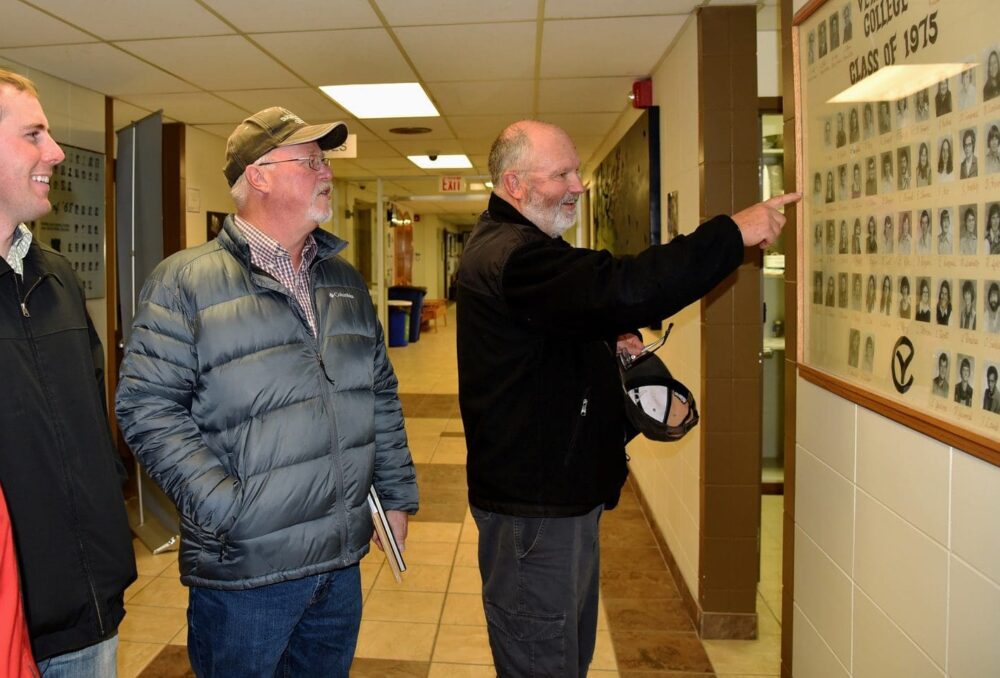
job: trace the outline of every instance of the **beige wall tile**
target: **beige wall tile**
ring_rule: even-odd
[[[455,557],[455,545],[450,543],[412,541],[408,540],[403,556],[408,567],[419,565],[450,565]]]
[[[155,576],[165,573],[168,567],[172,566],[177,567],[177,552],[168,552],[157,555],[153,555],[138,539],[133,539],[133,548],[135,555],[137,572],[142,575]]]
[[[797,444],[802,446],[847,478],[853,480],[855,471],[854,459],[856,406],[849,402],[800,378],[797,382],[796,419]]]
[[[811,625],[835,654],[841,664],[850,665],[851,647],[851,580],[819,546],[800,529],[796,529],[794,564],[796,577],[795,604]]]
[[[938,664],[944,665],[947,610],[946,600],[948,555],[940,545],[863,492],[858,492],[855,560],[855,580],[858,586],[911,638]]]
[[[615,670],[618,668],[611,636],[609,631],[598,631],[597,633],[594,655],[591,664],[591,668],[595,670]]]
[[[845,666],[841,664],[815,628],[809,622],[797,604],[794,609],[793,652],[793,660],[796,676],[814,678],[851,678],[850,673]]]
[[[846,573],[852,573],[854,526],[854,484],[803,447],[797,445],[795,470],[796,493],[795,518],[797,525]]]
[[[954,553],[982,572],[996,584],[1000,585],[1000,487],[1000,468],[954,449],[952,469],[951,545]]]
[[[943,678],[944,672],[923,652],[859,589],[855,588],[854,605],[855,612],[853,674],[858,678],[889,676],[905,676],[909,678]]]
[[[863,408],[858,408],[859,418],[858,427],[857,484],[871,495],[943,545],[947,545],[949,486],[949,449],[946,445]]]
[[[951,678],[972,678],[995,675],[1000,667],[1000,644],[997,637],[997,631],[1000,627],[1000,587],[969,567],[954,556],[951,560],[948,639],[948,673]]]
[[[180,645],[187,646],[188,627],[186,623],[177,634],[170,640],[169,645]]]

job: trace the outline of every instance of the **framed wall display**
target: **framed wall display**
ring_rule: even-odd
[[[104,246],[105,155],[100,153],[63,144],[59,144],[65,153],[65,160],[54,168],[50,183],[49,198],[53,211],[28,225],[36,239],[65,255],[79,278],[87,299],[105,297]]]
[[[804,197],[799,206],[799,364],[802,377],[965,451],[1000,465],[1000,62],[995,0],[827,0],[808,3],[795,17],[793,34],[798,144],[797,173]]]

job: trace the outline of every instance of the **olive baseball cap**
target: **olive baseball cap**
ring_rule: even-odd
[[[233,186],[248,166],[275,148],[316,141],[322,150],[330,150],[343,144],[348,134],[348,127],[342,122],[309,125],[297,115],[282,107],[269,107],[244,120],[227,139],[226,160],[223,170],[229,185]]]

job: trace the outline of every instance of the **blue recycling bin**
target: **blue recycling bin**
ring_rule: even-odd
[[[412,302],[410,310],[408,337],[409,342],[415,342],[419,339],[423,301],[428,289],[424,287],[396,285],[388,287],[388,300],[402,300]]]
[[[388,338],[390,347],[402,347],[408,345],[408,339],[410,319],[410,311],[412,306],[412,302],[401,300],[388,300],[388,307],[389,319]]]

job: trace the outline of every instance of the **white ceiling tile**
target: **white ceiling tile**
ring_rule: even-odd
[[[335,178],[346,179],[362,178],[365,179],[375,176],[371,171],[365,170],[354,163],[346,160],[334,160],[332,167]]]
[[[382,141],[375,139],[367,139],[363,140],[359,139],[358,144],[358,158],[394,158],[400,155],[398,151],[388,144]]]
[[[358,84],[389,82],[413,82],[417,78],[383,28],[292,33],[254,34],[252,38],[290,68],[314,85]]]
[[[403,155],[420,155],[432,152],[439,154],[463,154],[464,151],[460,142],[453,139],[449,140],[447,139],[427,140],[399,138],[388,141],[390,145]]]
[[[218,35],[233,33],[232,29],[193,0],[172,0],[168,2],[157,2],[129,0],[101,0],[97,2],[82,2],[78,0],[32,0],[33,4],[62,18],[72,24],[109,40],[138,39],[168,37]]]
[[[298,88],[256,89],[218,92],[219,96],[252,113],[274,106],[282,106],[294,112],[308,122],[314,123],[343,120],[350,121],[350,116],[317,89],[302,87]],[[350,133],[358,133],[357,125],[349,123]]]
[[[93,37],[43,12],[18,2],[5,2],[3,9],[3,21],[0,30],[0,48],[87,42],[95,41]]]
[[[503,129],[518,119],[511,116],[485,115],[483,116],[453,116],[449,119],[457,135],[461,138],[495,139]]]
[[[532,21],[536,19],[538,10],[538,0],[492,0],[488,2],[470,2],[466,0],[376,0],[376,3],[391,26],[435,25],[446,24],[496,22],[526,20]]]
[[[545,0],[545,19],[562,18],[611,17],[648,15],[687,14],[700,4],[702,0],[629,0],[625,2],[609,2],[605,0]]]
[[[547,114],[538,116],[540,120],[556,125],[565,130],[572,138],[588,136],[597,136],[602,137],[607,134],[619,117],[620,113],[558,113],[556,114]]]
[[[656,16],[606,19],[589,19],[545,22],[540,71],[541,77],[624,76],[636,77],[648,75],[670,45],[685,22],[685,16]]]
[[[118,42],[117,46],[127,51],[207,90],[230,90],[247,88],[289,87],[303,84],[299,79],[241,36],[226,36],[182,38]]]
[[[594,78],[541,79],[538,106],[539,113],[586,112],[619,112],[629,105],[628,96],[635,78],[627,77],[598,77]]]
[[[380,138],[389,142],[400,139],[422,140],[427,139],[455,139],[454,135],[448,126],[444,118],[439,117],[435,118],[394,118],[372,119],[365,120],[366,127]],[[421,127],[428,128],[432,131],[426,133],[413,135],[403,135],[390,132],[389,130],[401,127]]]
[[[410,169],[414,166],[409,160],[402,156],[397,154],[396,158],[358,158],[356,164],[360,167],[382,174],[391,174],[393,170],[402,169]]]
[[[446,115],[466,115],[508,113],[518,116],[530,115],[533,103],[533,81],[524,80],[444,82],[428,83],[427,87],[438,104],[439,111]]]
[[[294,4],[269,0],[203,0],[244,33],[258,32],[315,30],[377,27],[381,25],[378,17],[366,0],[336,0],[335,4],[327,0],[295,0]]]
[[[422,79],[429,82],[440,81],[506,79],[522,79],[533,77],[536,27],[534,22],[399,28],[395,32]],[[456,49],[474,48],[475,55],[456,55]]]
[[[208,93],[188,93],[131,95],[122,98],[128,103],[144,108],[162,107],[165,115],[192,125],[198,125],[216,123],[231,123],[233,127],[247,116],[246,112]]]
[[[196,88],[107,44],[101,43],[90,44],[19,48],[0,50],[0,56],[22,63],[73,83],[112,96],[127,94],[162,92],[196,92]]]
[[[128,104],[119,100],[115,100],[113,112],[113,125],[115,130],[119,130],[134,122],[142,119],[150,115],[153,111]]]
[[[235,128],[235,124],[225,123],[223,124],[214,124],[196,125],[197,128],[206,132],[227,140]],[[116,101],[116,112],[118,103]]]

